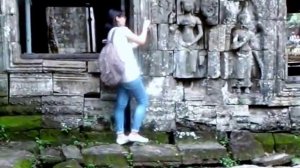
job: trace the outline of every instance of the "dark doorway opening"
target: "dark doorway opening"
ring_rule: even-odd
[[[38,0],[32,0],[31,7],[31,28],[32,50],[33,53],[49,53],[48,44],[46,12],[46,7],[89,7],[93,8],[93,10],[95,21],[95,30],[96,48],[96,52],[100,51],[103,45],[102,43],[102,39],[105,39],[108,31],[105,27],[105,23],[107,22],[107,16],[108,10],[112,8],[115,9],[121,10],[122,6],[122,0],[114,1],[109,1],[105,3],[99,0],[42,0],[44,1]],[[22,53],[26,53],[26,35],[25,4],[25,0],[19,0],[19,13],[20,13],[19,17],[20,31],[20,44],[21,42]],[[130,14],[129,13],[129,0],[124,0],[124,7],[126,15]],[[128,15],[127,18],[131,18]]]

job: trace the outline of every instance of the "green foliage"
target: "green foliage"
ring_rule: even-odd
[[[89,164],[84,168],[96,168],[96,166],[95,165],[90,163],[91,164]]]
[[[40,139],[37,137],[36,136],[35,140],[38,145],[39,150],[45,149],[46,147],[50,145],[50,143],[48,141]]]
[[[227,147],[229,143],[229,138],[226,136],[221,136],[223,137],[218,137],[218,140],[221,145],[225,147]]]
[[[126,159],[128,163],[129,167],[133,167],[133,154],[131,152],[126,155]]]
[[[69,134],[72,129],[65,124],[66,123],[61,123],[61,132],[68,134]]]
[[[1,126],[0,124],[0,141],[7,142],[9,141],[9,136],[8,136],[4,127],[5,126]]]
[[[237,161],[236,161],[230,157],[228,156],[229,157],[225,157],[220,159],[220,163],[224,166],[228,168],[231,167],[238,165]]]

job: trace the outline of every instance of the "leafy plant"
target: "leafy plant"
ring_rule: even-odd
[[[9,136],[8,136],[4,127],[5,126],[1,126],[0,124],[0,141],[8,142],[9,140]]]
[[[236,161],[230,157],[228,156],[229,157],[225,157],[220,159],[220,163],[224,166],[228,168],[231,167],[238,165],[237,161]]]
[[[96,168],[96,166],[94,164],[90,163],[84,168]]]
[[[39,150],[45,149],[46,146],[50,145],[50,143],[48,141],[40,139],[37,137],[36,136],[35,141],[38,145]]]
[[[68,134],[71,130],[72,129],[65,124],[66,123],[61,123],[61,132]]]
[[[133,155],[130,151],[130,153],[128,153],[126,157],[129,167],[133,167]]]

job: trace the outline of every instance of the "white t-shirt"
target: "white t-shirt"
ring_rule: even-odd
[[[107,39],[110,40],[113,33],[114,31],[114,36],[112,40],[120,57],[120,59],[124,62],[125,66],[125,71],[122,82],[130,82],[138,78],[141,74],[140,68],[139,67],[135,56],[133,52],[133,44],[128,41],[127,36],[133,33],[128,27],[123,26],[121,27],[115,27],[113,28],[109,31]]]

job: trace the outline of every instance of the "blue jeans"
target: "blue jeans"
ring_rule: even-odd
[[[148,104],[148,96],[146,93],[141,77],[139,77],[139,78],[131,82],[126,83],[122,83],[118,86],[117,95],[117,100],[115,110],[114,112],[116,125],[116,130],[117,134],[124,133],[124,129],[125,109],[131,96],[134,97],[137,103],[137,106],[133,115],[133,120],[131,124],[131,131],[134,132],[138,132],[142,124]]]

